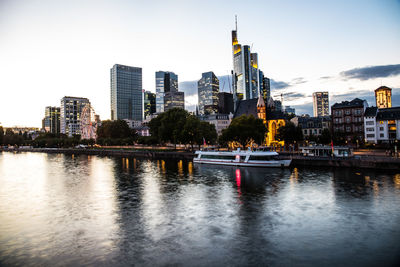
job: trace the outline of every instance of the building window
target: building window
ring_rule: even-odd
[[[380,131],[384,131],[384,127],[380,127]]]
[[[346,131],[349,132],[351,131],[351,127],[347,126],[349,127],[346,127]]]
[[[382,134],[381,132],[380,137],[383,138],[384,136],[383,132]]]
[[[368,121],[367,120],[366,125],[374,125],[374,121]]]

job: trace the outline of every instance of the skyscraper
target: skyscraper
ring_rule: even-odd
[[[257,53],[251,53],[251,48],[247,45],[242,45],[238,43],[237,32],[237,24],[235,29],[232,33],[232,42],[233,64],[233,70],[232,72],[234,97],[235,103],[239,100],[245,100],[249,99],[258,98],[260,87],[258,63],[258,57]]]
[[[391,108],[392,106],[391,99],[391,95],[392,89],[389,88],[385,86],[381,86],[375,90],[376,104],[377,107],[380,108]]]
[[[156,113],[156,94],[149,91],[145,91],[144,94],[144,116],[145,118],[150,115]]]
[[[313,95],[313,115],[314,117],[329,116],[329,93],[327,92],[314,92]]]
[[[178,75],[172,72],[160,71],[159,71],[155,73],[156,85],[156,111],[157,113],[161,113],[165,111],[165,101],[164,99],[165,93],[170,92],[178,92]],[[171,95],[168,96],[171,97]]]
[[[60,107],[54,107],[49,106],[45,107],[45,116],[43,120],[43,127],[45,130],[47,132],[55,134],[59,134],[60,132]]]
[[[61,99],[60,114],[60,123],[61,133],[66,134],[70,136],[77,134],[81,134],[80,127],[80,119],[81,113],[83,109],[86,105],[90,105],[90,101],[86,98],[74,97],[66,96]]]
[[[179,108],[184,109],[184,92],[175,92],[172,91],[164,93],[164,110],[165,112],[173,108]]]
[[[201,115],[218,113],[218,103],[219,81],[213,72],[202,73],[202,78],[198,82],[198,102],[199,112]]]
[[[110,69],[111,91],[111,120],[126,119],[140,121],[143,119],[143,108],[142,79],[142,69],[137,67],[133,67],[116,64]]]
[[[265,102],[267,102],[267,99],[271,97],[270,83],[270,79],[266,77],[263,77],[262,84],[262,95],[264,99]]]

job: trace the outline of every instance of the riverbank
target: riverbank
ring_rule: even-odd
[[[292,159],[291,167],[320,167],[343,168],[381,169],[382,170],[400,170],[400,159],[391,157],[379,156],[362,156],[362,155],[346,158],[324,157],[314,157],[298,155],[285,154],[280,156],[281,159]],[[89,149],[67,148],[30,148],[8,149],[0,148],[0,151],[16,152],[28,152],[51,153],[56,153],[80,155],[91,155],[106,156],[129,157],[159,159],[166,159],[187,160],[191,161],[194,157],[194,153],[189,151],[181,150],[172,151],[164,150],[145,150],[123,149]]]

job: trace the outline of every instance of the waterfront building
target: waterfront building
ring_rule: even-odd
[[[146,119],[151,115],[156,113],[156,94],[149,91],[145,91],[144,93],[143,100],[144,115],[144,119]]]
[[[364,122],[365,142],[378,144],[379,143],[392,143],[400,139],[400,107],[384,108],[371,107],[366,109],[364,117]]]
[[[199,119],[203,121],[209,122],[209,123],[214,125],[218,135],[219,137],[222,133],[222,130],[228,128],[232,120],[233,116],[232,112],[231,114],[213,114],[203,115],[199,116]]]
[[[391,99],[392,89],[385,86],[381,86],[375,90],[376,105],[379,109],[384,108],[390,108],[392,107],[392,103]]]
[[[172,72],[164,71],[159,71],[155,73],[156,85],[156,111],[157,113],[161,113],[165,111],[165,104],[166,102],[164,98],[166,92],[178,92],[178,75]]]
[[[259,98],[258,97],[260,91],[259,70],[258,57],[257,53],[251,53],[251,48],[247,45],[242,45],[238,43],[237,26],[236,24],[236,29],[232,33],[232,44],[233,66],[232,76],[233,88],[233,95],[235,103],[235,109],[239,100],[246,100],[255,98]]]
[[[111,91],[111,120],[125,119],[138,120],[143,120],[143,108],[142,79],[142,69],[140,68],[116,64],[110,69]]]
[[[304,137],[319,136],[321,135],[323,130],[326,129],[330,130],[331,128],[331,119],[329,116],[319,117],[313,117],[305,116],[297,117],[297,116],[293,118],[292,117],[291,122],[293,122],[295,126],[300,126],[302,129],[303,135]]]
[[[198,104],[199,114],[203,115],[206,114],[213,114],[218,113],[218,104],[219,100],[218,96],[219,88],[219,80],[212,71],[208,72],[202,73],[202,78],[198,82]]]
[[[295,108],[293,108],[289,106],[285,106],[285,113],[290,114],[295,114]]]
[[[45,116],[42,122],[42,129],[43,129],[47,132],[55,134],[59,134],[60,132],[60,107],[54,107],[49,106],[45,107]]]
[[[325,116],[329,116],[329,93],[327,92],[314,92],[313,95],[313,116],[316,117]]]
[[[368,105],[367,101],[356,98],[351,101],[344,101],[340,103],[336,103],[331,107],[332,121],[332,127],[333,135],[343,135],[343,136],[347,142],[356,143],[358,139],[359,143],[364,140],[364,113]]]
[[[218,95],[218,113],[223,114],[227,114],[234,113],[234,108],[233,95],[232,93],[224,92],[219,92]]]
[[[90,101],[86,98],[66,96],[61,99],[60,112],[60,131],[62,134],[66,134],[70,136],[81,134],[81,128],[80,130],[81,122],[81,115],[82,111],[86,105],[90,105]]]

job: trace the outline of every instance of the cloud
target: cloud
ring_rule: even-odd
[[[291,84],[300,84],[305,83],[308,81],[303,78],[305,77],[298,77],[300,78],[296,78],[292,79]]]
[[[320,79],[324,80],[333,78],[333,76],[322,76],[324,77],[320,77]]]
[[[400,64],[395,64],[397,65],[389,65],[373,66],[369,66],[361,68],[357,68],[341,72],[340,75],[346,79],[354,79],[365,80],[378,78],[382,78],[399,75],[400,73]]]
[[[276,81],[272,79],[270,79],[271,89],[271,90],[273,89],[278,90],[287,88],[291,86],[290,84],[282,81]]]

